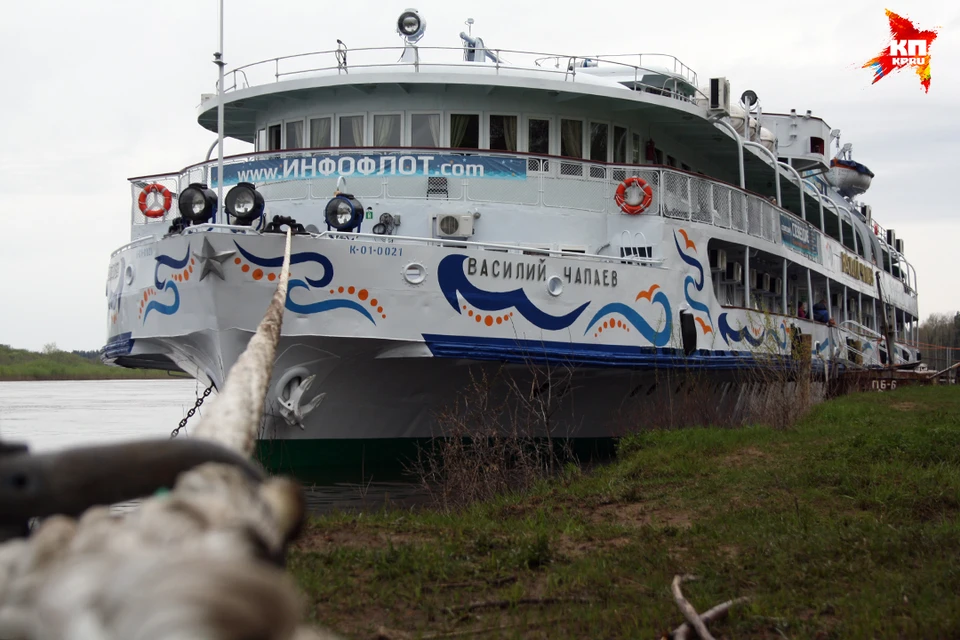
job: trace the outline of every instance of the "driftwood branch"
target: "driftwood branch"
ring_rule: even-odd
[[[703,613],[700,617],[704,624],[716,621],[722,619],[727,616],[731,607],[737,604],[743,603],[748,601],[749,597],[739,597],[741,598],[732,599],[717,605]],[[692,634],[694,629],[686,621],[671,633],[672,640],[686,640],[694,637]]]
[[[714,640],[712,635],[708,631],[704,622],[695,609],[684,596],[681,590],[681,586],[682,582],[696,580],[695,576],[688,575],[676,575],[673,580],[672,585],[672,590],[675,602],[689,624],[696,632],[702,640]]]

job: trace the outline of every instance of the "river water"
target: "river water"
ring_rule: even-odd
[[[167,437],[194,404],[198,394],[203,391],[193,379],[151,380],[45,381],[0,382],[0,442],[27,444],[31,452],[49,452],[76,446],[114,443],[147,438]],[[321,485],[311,483],[305,487],[309,508],[315,514],[337,509],[356,510],[380,508],[386,503],[403,506],[424,502],[425,497],[416,485],[404,483],[367,482],[363,484],[332,481]],[[190,424],[195,424],[203,410],[202,406]]]

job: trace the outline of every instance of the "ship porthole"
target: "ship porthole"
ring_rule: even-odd
[[[134,269],[132,265],[127,265],[125,269],[124,277],[127,285],[132,285],[134,278]]]
[[[549,278],[547,282],[547,289],[549,294],[553,296],[559,296],[562,292],[563,288],[561,278],[555,275]]]
[[[413,285],[417,285],[423,283],[426,277],[426,271],[422,264],[416,263],[411,263],[404,268],[403,275],[404,279],[409,283]]]

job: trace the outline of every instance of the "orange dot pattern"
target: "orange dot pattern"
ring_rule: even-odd
[[[138,319],[142,318],[145,308],[148,302],[151,298],[156,296],[158,292],[155,288],[151,287],[144,291],[143,295],[140,301],[139,308]]]
[[[594,336],[596,338],[600,336],[606,329],[609,334],[610,331],[615,330],[625,331],[630,334],[631,330],[627,323],[615,318],[610,317],[598,326]]]
[[[513,316],[513,312],[502,315],[494,315],[486,314],[480,311],[475,311],[466,305],[462,305],[462,310],[466,312],[466,317],[483,326],[491,327],[495,324],[500,325],[507,321]]]
[[[380,302],[376,297],[371,297],[371,292],[365,288],[358,288],[354,286],[340,286],[328,289],[330,295],[339,295],[344,294],[356,297],[359,301],[367,303],[380,315],[382,319],[386,319],[387,315],[385,313],[384,308]]]

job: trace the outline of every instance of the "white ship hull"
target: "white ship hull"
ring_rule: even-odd
[[[501,370],[528,381],[532,364],[573,372],[568,399],[558,406],[552,435],[588,438],[613,436],[656,420],[631,398],[652,396],[648,409],[676,390],[663,383],[695,372],[705,386],[744,378],[745,371],[789,367],[792,336],[799,332],[813,334],[815,367],[836,356],[848,333],[819,323],[759,311],[721,306],[712,292],[703,226],[650,218],[647,235],[659,234],[665,257],[661,265],[644,266],[615,259],[501,252],[484,246],[348,234],[295,236],[290,289],[263,438],[287,440],[372,440],[437,436],[436,413],[453,404],[481,368],[490,374]],[[283,245],[283,236],[205,226],[191,228],[191,233],[141,241],[115,254],[112,264],[110,335],[106,356],[120,362],[163,355],[182,369],[219,387],[258,323],[274,289]],[[277,400],[292,379],[316,378],[301,400],[306,405],[319,392],[326,396],[297,426],[277,413]],[[680,328],[680,313],[693,313],[696,329],[695,351],[686,356]],[[201,280],[207,254],[221,257],[223,278],[211,271]],[[869,364],[876,364],[877,342],[865,339],[861,348]],[[716,386],[721,396],[730,390]]]

